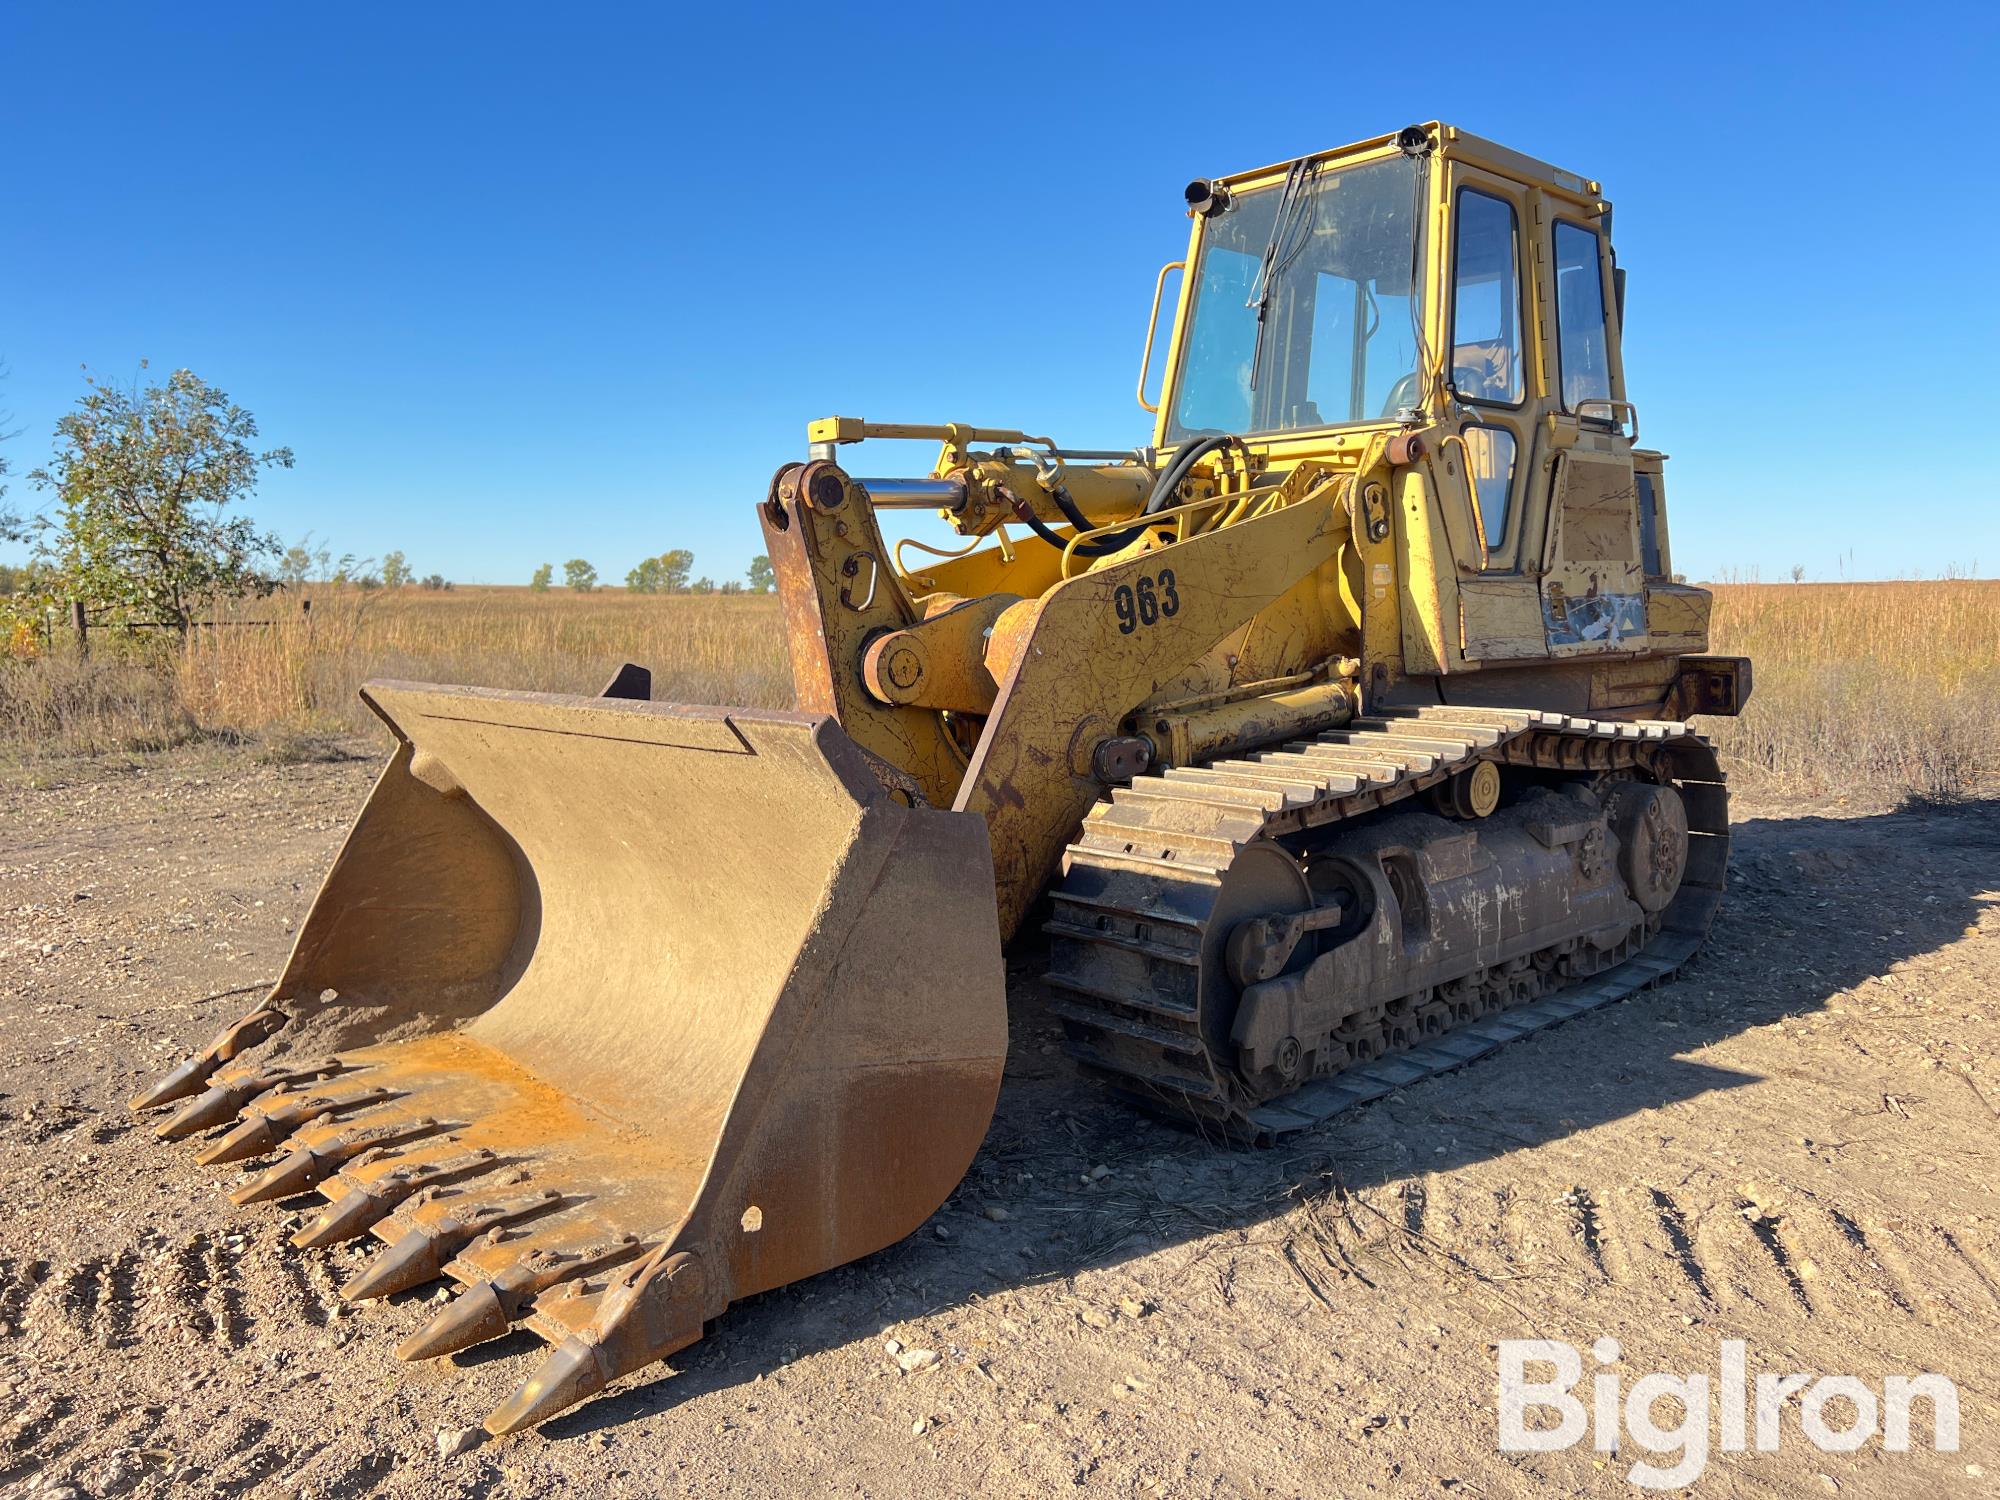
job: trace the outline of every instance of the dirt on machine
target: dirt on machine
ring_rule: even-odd
[[[692,1343],[731,1303],[862,1257],[911,1233],[957,1186],[991,1121],[1007,1047],[1003,947],[1027,928],[1047,934],[1047,984],[1076,1060],[1135,1105],[1238,1142],[1272,1141],[1667,977],[1698,948],[1721,899],[1729,839],[1725,777],[1690,717],[1740,711],[1751,665],[1706,653],[1709,596],[1672,573],[1662,453],[1642,446],[1620,356],[1625,286],[1600,185],[1437,122],[1186,188],[1191,242],[1154,288],[1175,304],[1154,401],[1150,336],[1138,383],[1154,440],[1138,450],[1077,450],[1022,430],[827,419],[810,424],[808,458],[780,468],[758,508],[785,615],[796,708],[782,712],[652,702],[648,673],[629,665],[595,698],[375,680],[361,690],[396,742],[268,997],[134,1102],[241,1174],[235,1201],[312,1200],[300,1246],[371,1237],[380,1248],[342,1294],[373,1299],[442,1279],[459,1290],[398,1352],[432,1359],[529,1326],[554,1348],[487,1428],[527,1428]],[[857,477],[843,450],[909,438],[940,445],[927,474]],[[955,542],[888,541],[881,519],[891,511],[935,511]]]

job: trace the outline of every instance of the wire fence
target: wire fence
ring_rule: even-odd
[[[70,602],[65,623],[62,611],[51,605],[44,613],[41,632],[45,646],[53,650],[60,634],[67,634],[81,655],[89,655],[91,634],[113,634],[132,635],[144,631],[172,630],[179,633],[227,628],[271,628],[285,623],[281,615],[268,618],[195,618],[183,624],[176,622],[102,618],[106,611],[98,611],[100,618],[93,620],[91,608],[82,600]],[[298,602],[299,615],[310,618],[312,599],[304,596]]]

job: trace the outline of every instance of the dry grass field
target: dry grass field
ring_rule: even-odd
[[[1950,580],[1873,583],[1716,585],[1711,649],[1754,658],[1754,692],[1746,713],[1738,719],[1708,719],[1701,726],[1720,741],[1734,777],[1748,790],[1839,796],[1861,791],[1942,800],[1973,796],[1992,785],[1994,732],[2000,729],[2000,581]]]
[[[370,675],[549,691],[593,692],[624,659],[652,666],[658,698],[782,707],[790,697],[778,603],[764,596],[661,596],[469,587],[445,592],[315,590],[309,615],[283,599],[249,605],[183,644],[103,636],[88,662],[62,652],[0,664],[0,748],[14,760],[135,752],[205,739],[256,742],[278,759],[307,754],[321,740],[373,729],[353,689]],[[2000,581],[1717,585],[1712,647],[1754,657],[1756,692],[1742,719],[1707,721],[1742,780],[1765,791],[1838,796],[1860,788],[1932,800],[1975,795],[1991,773],[1988,751],[2000,714]]]
[[[781,707],[791,700],[779,607],[774,596],[657,596],[602,590],[588,594],[495,587],[367,592],[313,588],[309,613],[283,598],[247,604],[182,643],[95,633],[88,661],[67,650],[0,664],[0,743],[14,754],[90,755],[161,748],[209,737],[260,742],[282,757],[325,737],[372,731],[378,726],[354,690],[371,676],[543,691],[594,692],[628,659],[653,668],[656,698]]]

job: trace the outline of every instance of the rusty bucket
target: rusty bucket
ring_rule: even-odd
[[[907,1236],[961,1179],[991,1120],[1006,1049],[1004,981],[988,840],[978,816],[930,809],[824,716],[372,681],[362,693],[399,741],[304,922],[284,974],[263,1003],[134,1102],[144,1108],[177,1105],[161,1135],[208,1135],[202,1160],[246,1164],[237,1202],[319,1193],[325,1208],[296,1238],[308,1246],[371,1233],[383,1247],[343,1295],[377,1298],[444,1275],[465,1289],[400,1350],[409,1359],[449,1353],[526,1323],[557,1347],[540,1372],[486,1421],[495,1434],[530,1425],[690,1342],[733,1301],[845,1263]]]

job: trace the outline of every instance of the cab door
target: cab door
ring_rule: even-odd
[[[1559,213],[1552,216],[1540,243],[1553,319],[1552,401],[1547,423],[1549,470],[1546,530],[1540,562],[1540,601],[1548,655],[1562,657],[1631,654],[1648,648],[1638,487],[1633,458],[1632,408],[1624,402],[1608,249],[1596,224]]]
[[[1467,664],[1544,658],[1548,648],[1536,578],[1543,547],[1536,526],[1542,509],[1531,489],[1547,383],[1536,335],[1539,294],[1533,273],[1532,194],[1523,185],[1460,162],[1451,180],[1450,242],[1444,267],[1446,372],[1451,388],[1451,417],[1441,450],[1440,496],[1458,564],[1459,650]]]

